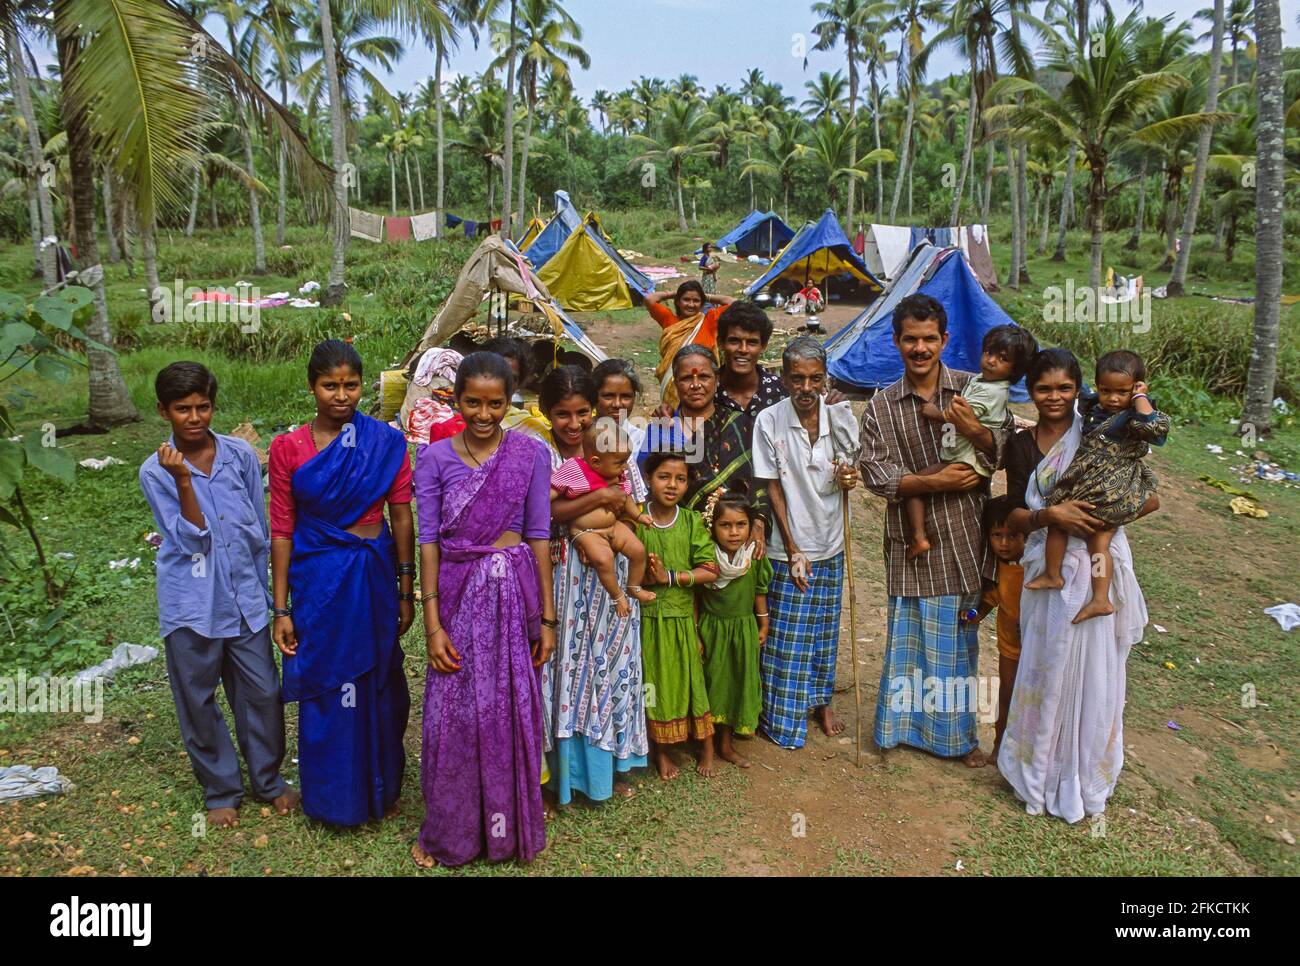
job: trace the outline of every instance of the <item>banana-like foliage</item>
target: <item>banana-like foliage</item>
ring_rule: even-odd
[[[64,79],[66,107],[84,116],[98,153],[131,191],[141,218],[148,224],[158,209],[182,207],[196,167],[208,160],[202,144],[205,125],[216,118],[217,107],[208,91],[222,91],[250,110],[256,122],[273,132],[289,149],[288,154],[305,186],[326,190],[333,170],[312,155],[293,115],[264,90],[194,17],[170,0],[54,0],[54,24],[57,35],[74,48]]]

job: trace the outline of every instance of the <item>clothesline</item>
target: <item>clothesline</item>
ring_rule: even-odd
[[[355,208],[349,207],[350,235],[377,243],[414,240],[425,241],[436,237],[437,214],[434,210],[410,216],[385,216]],[[477,222],[445,212],[443,225],[450,230],[462,225],[466,237],[474,238],[500,230],[501,220],[497,219],[487,222]]]

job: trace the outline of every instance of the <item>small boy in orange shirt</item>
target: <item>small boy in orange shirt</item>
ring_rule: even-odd
[[[962,615],[961,623],[982,621],[992,609],[997,608],[996,628],[999,663],[999,710],[995,728],[995,741],[989,762],[995,765],[1006,724],[1020,657],[1020,603],[1023,580],[1023,569],[1020,562],[1025,546],[1025,535],[1008,527],[1007,520],[1016,506],[1008,495],[987,500],[982,516],[981,524],[984,537],[998,559],[996,581],[987,588],[976,612]]]

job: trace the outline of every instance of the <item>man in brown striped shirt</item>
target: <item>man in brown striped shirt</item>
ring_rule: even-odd
[[[875,394],[868,404],[861,425],[861,467],[867,488],[888,500],[884,545],[889,600],[888,638],[875,721],[875,742],[882,751],[904,743],[943,757],[961,757],[973,767],[987,763],[976,734],[978,625],[959,623],[960,614],[977,603],[983,576],[993,577],[994,560],[983,545],[979,521],[987,493],[986,479],[964,464],[954,463],[931,475],[916,474],[939,461],[944,433],[961,433],[973,442],[988,469],[996,468],[1011,425],[1011,416],[999,431],[982,426],[960,393],[974,374],[947,369],[939,359],[948,341],[946,311],[930,296],[916,293],[901,300],[893,315],[894,341],[905,367],[901,380]],[[927,498],[926,529],[932,540],[929,553],[907,559],[905,497],[922,494]],[[921,411],[930,400],[945,414],[943,423],[926,418]]]

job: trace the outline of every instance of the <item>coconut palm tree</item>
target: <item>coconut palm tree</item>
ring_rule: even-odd
[[[483,86],[476,95],[467,123],[461,132],[461,138],[449,142],[450,147],[463,150],[483,164],[485,182],[485,196],[489,213],[494,210],[494,169],[502,169],[504,165],[504,106],[505,92],[497,86]]]
[[[695,74],[683,73],[668,85],[668,90],[673,96],[687,100],[698,100],[702,98],[704,91]]]
[[[1172,14],[1160,18],[1147,18],[1135,40],[1135,52],[1136,68],[1139,73],[1149,73],[1174,65],[1182,60],[1191,48],[1192,40],[1189,21],[1182,21],[1171,28]],[[1138,194],[1137,209],[1132,233],[1125,245],[1126,250],[1136,251],[1139,247],[1145,212],[1146,183],[1149,165],[1154,153],[1143,145],[1135,145],[1134,150],[1139,155]]]
[[[609,122],[608,111],[614,100],[614,96],[607,91],[599,88],[592,96],[590,104],[591,108],[600,118],[602,135],[607,134]]]
[[[898,29],[902,35],[896,65],[897,89],[906,93],[906,117],[902,129],[900,159],[889,216],[891,224],[896,220],[905,175],[910,170],[915,152],[913,140],[918,85],[923,84],[932,45],[924,40],[924,23],[937,22],[942,16],[943,5],[941,0],[894,0],[894,2],[872,5],[869,15],[874,18],[882,14],[888,18],[885,22],[886,29]]]
[[[682,190],[682,166],[685,161],[692,158],[712,158],[718,150],[709,142],[709,115],[695,102],[670,98],[665,104],[650,135],[634,134],[632,140],[647,150],[630,160],[629,169],[648,162],[665,168],[676,187],[677,209],[680,231],[688,232]]]
[[[1185,293],[1186,276],[1199,210],[1200,199],[1206,176],[1207,162],[1213,130],[1211,121],[1200,130],[1192,181],[1182,231],[1182,242],[1177,252],[1167,291],[1170,296],[1179,296]],[[1206,114],[1214,114],[1217,110],[1224,28],[1224,0],[1215,0],[1211,50],[1209,58],[1204,109]]]
[[[790,219],[789,198],[796,168],[807,152],[807,147],[800,139],[807,125],[800,116],[791,116],[769,124],[767,136],[759,142],[761,156],[746,161],[741,168],[742,175],[752,178],[755,174],[778,181],[783,195],[783,210],[786,221]]]
[[[1103,249],[1104,205],[1112,189],[1106,182],[1109,160],[1118,148],[1130,140],[1147,141],[1170,130],[1193,130],[1204,120],[1200,114],[1162,121],[1163,131],[1140,126],[1146,111],[1164,95],[1188,84],[1185,76],[1170,70],[1147,74],[1137,73],[1133,49],[1141,23],[1135,11],[1119,22],[1109,13],[1092,27],[1096,44],[1080,45],[1075,37],[1050,36],[1044,69],[1064,76],[1064,87],[1055,97],[1034,81],[1019,77],[1006,77],[997,82],[990,94],[994,97],[1024,95],[1024,105],[1002,104],[987,108],[986,121],[1003,126],[1012,136],[1049,135],[1075,145],[1090,166],[1089,221],[1092,234],[1089,285],[1097,289],[1101,286]]]
[[[28,178],[33,184],[37,205],[36,211],[41,239],[56,237],[53,205],[43,167],[45,160],[42,150],[42,140],[32,101],[26,64],[32,60],[21,37],[40,30],[45,4],[28,0],[0,0],[0,30],[5,50],[5,64],[12,96],[22,121],[22,132],[27,156]],[[54,289],[58,283],[55,245],[42,241],[37,252],[45,290]]]
[[[1254,332],[1242,420],[1253,425],[1258,435],[1267,432],[1271,423],[1279,336],[1283,254],[1284,125],[1281,16],[1278,0],[1255,0],[1254,22],[1257,56],[1255,84],[1257,104],[1256,217],[1256,283]]]
[[[851,118],[856,115],[859,84],[858,64],[864,27],[864,12],[870,5],[864,0],[820,0],[812,5],[812,15],[821,18],[812,29],[818,39],[813,50],[832,50],[842,39],[845,45],[848,76],[848,101],[847,114]],[[857,139],[855,131],[849,139],[848,169],[855,169],[857,162]],[[854,208],[855,178],[850,178],[848,184],[848,198],[847,209],[850,219]]]
[[[1253,13],[1253,0],[1227,0],[1223,15],[1223,37],[1229,43],[1230,51],[1228,89],[1236,87],[1239,82],[1239,52],[1243,50],[1249,56],[1255,54],[1255,46],[1251,34],[1251,24]],[[1196,12],[1195,17],[1210,24],[1210,28],[1200,36],[1200,40],[1212,39],[1216,17],[1216,7],[1209,7]]]
[[[642,133],[647,133],[658,111],[660,100],[664,93],[664,86],[662,80],[655,78],[647,78],[643,74],[631,88],[630,95],[637,106],[639,115],[642,125]]]
[[[825,179],[832,208],[836,208],[839,196],[838,183],[842,178],[852,184],[858,181],[867,181],[869,176],[862,168],[865,164],[873,164],[878,161],[895,161],[894,153],[886,149],[874,150],[855,163],[851,163],[853,156],[853,143],[857,120],[844,124],[837,124],[829,117],[823,117],[811,130],[811,136],[804,156],[811,164],[818,176]]]
[[[538,99],[538,88],[544,76],[569,80],[569,60],[576,61],[584,70],[590,66],[590,57],[578,43],[582,38],[582,29],[556,0],[520,0],[516,36],[513,49],[507,50],[500,42],[505,35],[506,24],[494,21],[494,45],[498,54],[491,67],[500,69],[510,57],[518,58],[520,88],[527,104],[523,150],[519,166],[519,211],[526,211],[526,180],[533,121]]]
[[[872,8],[864,8],[861,20],[862,28],[861,40],[864,64],[871,92],[871,118],[873,127],[876,153],[881,150],[880,125],[880,77],[887,73],[888,64],[897,60],[898,54],[887,50],[885,36],[887,29],[887,22],[881,19],[872,19],[869,15]],[[880,218],[883,211],[884,180],[881,164],[876,162],[876,184],[877,194],[876,217]]]
[[[804,82],[809,96],[803,101],[801,108],[810,121],[816,122],[828,116],[841,121],[845,115],[847,107],[847,82],[841,71],[837,70],[833,73],[821,71],[815,80]]]
[[[292,159],[320,185],[325,172],[311,159],[293,118],[250,77],[193,16],[164,0],[54,0],[53,11],[61,78],[61,112],[67,134],[69,169],[80,266],[100,264],[95,233],[95,155],[102,157],[130,194],[142,224],[152,224],[159,208],[180,208],[195,167],[201,163],[203,125],[214,116],[213,102],[195,79],[199,71],[211,71],[262,126],[274,127],[292,151]],[[137,417],[111,349],[113,342],[101,272],[89,271],[81,279],[94,293],[94,311],[86,333],[107,351],[91,346],[87,353],[90,382],[90,423],[106,427]],[[122,70],[124,62],[136,65],[133,71]],[[177,51],[190,52],[178,59]]]
[[[457,121],[460,125],[465,122],[467,110],[471,105],[476,92],[476,88],[473,78],[466,74],[459,74],[449,82],[447,89],[447,98],[454,105]]]

